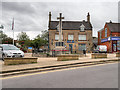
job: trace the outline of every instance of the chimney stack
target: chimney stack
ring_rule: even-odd
[[[90,16],[89,11],[87,17],[87,22],[90,22]]]
[[[49,12],[49,26],[47,27],[50,27],[51,17],[51,15],[52,17],[51,12]]]
[[[110,22],[111,23],[112,23],[111,19]]]

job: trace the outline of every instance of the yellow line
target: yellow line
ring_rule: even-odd
[[[28,76],[40,74],[45,74],[46,73],[59,71],[70,70],[76,69],[89,67],[98,66],[106,65],[106,63],[104,64],[101,64],[89,66],[77,67],[64,69],[57,70],[47,71],[35,73],[22,75],[13,76],[1,78],[0,79],[7,79],[19,77]],[[107,63],[108,64],[115,64],[113,63]],[[118,63],[117,61],[116,63]]]

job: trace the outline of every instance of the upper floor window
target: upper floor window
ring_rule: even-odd
[[[78,40],[86,40],[86,35],[79,35]]]
[[[80,27],[80,31],[85,31],[85,26],[82,24]]]
[[[73,40],[74,35],[68,35],[68,40]]]
[[[105,37],[107,37],[107,28],[105,28]]]
[[[55,40],[59,40],[59,34],[55,34]],[[63,34],[62,36],[62,41],[63,39]]]

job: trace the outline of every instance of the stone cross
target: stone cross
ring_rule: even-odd
[[[60,13],[60,17],[57,17],[58,20],[59,18],[59,41],[62,41],[62,19],[64,19],[64,17],[62,17],[62,13]]]

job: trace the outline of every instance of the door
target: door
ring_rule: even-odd
[[[69,50],[72,54],[72,44],[69,44]]]
[[[112,48],[113,52],[117,52],[117,45],[116,41],[113,41]]]

